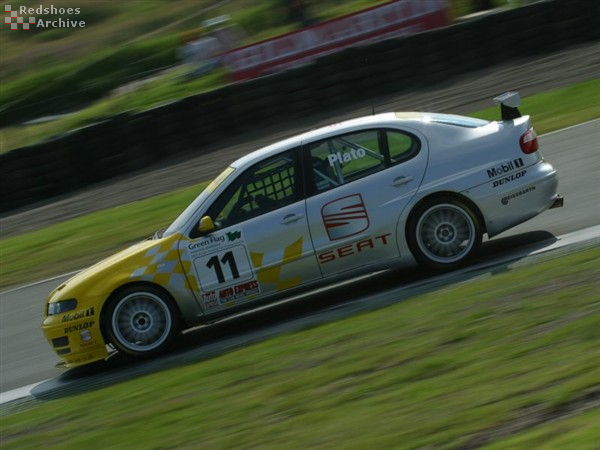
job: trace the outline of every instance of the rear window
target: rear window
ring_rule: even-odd
[[[487,125],[487,124],[491,122],[484,120],[480,119],[461,116],[454,115],[436,114],[433,114],[424,116],[425,120],[433,122],[464,127],[471,128],[475,128]]]

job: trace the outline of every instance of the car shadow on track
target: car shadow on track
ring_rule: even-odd
[[[442,273],[417,267],[409,267],[370,274],[359,280],[297,296],[255,311],[251,311],[216,323],[195,328],[182,333],[168,355],[144,361],[133,361],[117,353],[113,354],[106,360],[68,370],[59,376],[36,386],[30,393],[38,399],[54,399],[93,390],[167,369],[195,363],[251,345],[281,334],[297,331],[371,310],[385,307],[419,294],[423,294],[460,281],[464,281],[487,272],[498,273],[508,270],[510,264],[536,250],[549,246],[558,239],[549,232],[535,231],[488,241],[483,244],[478,258],[467,267],[456,271]]]

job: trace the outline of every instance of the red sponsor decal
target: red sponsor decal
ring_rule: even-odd
[[[203,304],[208,307],[215,307],[226,303],[235,300],[254,294],[260,293],[259,285],[257,280],[253,280],[251,281],[224,288],[217,291],[211,291],[202,294]]]
[[[373,41],[408,35],[448,25],[447,5],[445,0],[398,0],[335,19],[327,21],[267,40],[232,50],[225,54],[225,61],[236,80],[253,78],[310,62],[326,54],[335,52],[352,45],[363,44]]]
[[[318,255],[319,261],[323,263],[329,262],[352,255],[359,254],[368,249],[373,249],[377,246],[382,245],[389,245],[388,237],[391,236],[391,232],[383,235],[378,236],[359,241],[355,243],[342,246],[332,250],[322,253]]]

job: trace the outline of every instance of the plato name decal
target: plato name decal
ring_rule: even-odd
[[[343,165],[352,161],[360,159],[366,156],[366,151],[363,149],[356,149],[352,148],[349,152],[343,152],[345,153],[339,152],[333,153],[328,155],[328,161],[331,167],[337,164]]]

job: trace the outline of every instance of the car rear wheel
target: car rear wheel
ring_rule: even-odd
[[[109,340],[120,352],[136,358],[145,358],[154,356],[164,352],[174,340],[179,331],[179,324],[178,315],[171,299],[160,290],[150,287],[133,287],[123,291],[110,301],[105,318],[105,325]]]
[[[407,241],[412,252],[419,263],[435,269],[451,269],[461,266],[475,254],[481,244],[482,236],[481,226],[473,210],[460,200],[452,198],[443,198],[426,202],[417,208],[411,216],[409,221]]]

